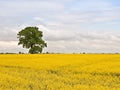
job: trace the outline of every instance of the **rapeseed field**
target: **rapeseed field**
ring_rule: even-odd
[[[11,55],[7,54],[9,55],[0,55],[0,90],[120,90],[120,55],[118,54],[37,54],[33,55],[29,54],[17,54]]]

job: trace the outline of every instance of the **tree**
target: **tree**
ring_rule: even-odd
[[[44,43],[46,42],[42,39],[43,35],[42,31],[37,30],[40,28],[36,27],[26,27],[26,28],[20,31],[17,35],[18,35],[19,41],[18,45],[21,45],[22,43],[23,48],[25,48],[29,49],[29,53],[33,54],[38,53],[42,53],[43,48],[46,47],[47,47],[47,43]]]

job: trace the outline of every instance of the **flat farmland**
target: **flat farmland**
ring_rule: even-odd
[[[27,54],[1,54],[0,57],[0,90],[120,90],[120,55],[118,54],[33,54],[35,55]]]

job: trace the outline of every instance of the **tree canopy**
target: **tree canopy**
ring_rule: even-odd
[[[42,39],[43,35],[43,32],[38,30],[40,29],[37,27],[26,27],[26,28],[22,30],[19,32],[18,32],[17,36],[18,34],[19,41],[18,45],[21,45],[22,43],[23,48],[25,48],[29,49],[29,53],[33,54],[38,53],[42,53],[43,48],[46,47],[47,47],[47,43],[44,43],[46,42]]]

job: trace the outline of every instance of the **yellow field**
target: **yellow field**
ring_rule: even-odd
[[[106,55],[95,54],[97,55],[89,54],[49,54],[31,55],[28,54],[24,55],[0,55],[0,90],[120,90],[120,55],[104,54]]]

